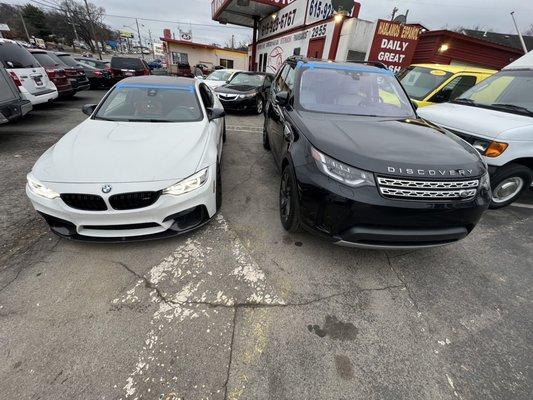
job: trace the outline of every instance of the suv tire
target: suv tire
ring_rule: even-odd
[[[279,197],[280,220],[284,229],[292,233],[299,232],[301,227],[297,185],[293,168],[291,164],[289,164],[283,169],[281,179]]]

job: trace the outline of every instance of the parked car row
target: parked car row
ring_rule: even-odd
[[[147,63],[138,58],[118,57],[113,57],[110,62],[84,57],[75,57],[68,53],[49,51],[37,48],[27,48],[21,43],[7,39],[0,38],[0,67],[3,77],[1,81],[2,89],[0,123],[5,123],[21,117],[28,113],[33,106],[49,102],[59,98],[71,98],[78,92],[89,89],[108,88],[125,77],[151,74]],[[18,91],[18,95],[12,94],[12,84],[4,79],[8,75]]]

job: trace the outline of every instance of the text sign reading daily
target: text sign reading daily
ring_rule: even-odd
[[[391,71],[396,72],[410,65],[416,48],[420,31],[420,26],[406,25],[383,20],[378,20],[376,29],[368,59],[368,61],[379,61],[386,65]]]

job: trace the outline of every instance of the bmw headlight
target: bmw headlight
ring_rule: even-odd
[[[251,98],[257,95],[257,94],[255,91],[254,93],[246,94],[242,94],[238,95],[238,98],[244,99],[245,98]]]
[[[199,188],[204,185],[207,180],[208,176],[208,167],[207,167],[185,179],[163,190],[163,194],[175,195],[175,196],[184,194],[195,190]]]
[[[311,153],[314,160],[320,171],[334,179],[342,183],[352,187],[371,186],[375,186],[374,178],[372,173],[352,167],[329,157],[320,152],[312,146],[311,149]]]
[[[58,198],[60,195],[51,189],[50,189],[46,187],[40,182],[34,178],[29,174],[27,176],[27,181],[29,189],[35,194],[42,197],[50,199]]]

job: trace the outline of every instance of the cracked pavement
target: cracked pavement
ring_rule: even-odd
[[[533,389],[531,373],[533,260],[533,210],[519,206],[487,213],[470,238],[452,246],[420,251],[364,251],[337,247],[304,233],[287,235],[279,224],[277,205],[278,176],[270,155],[261,149],[261,117],[228,115],[228,141],[224,150],[222,211],[208,225],[189,235],[165,240],[118,244],[88,244],[68,241],[52,236],[24,196],[24,177],[40,154],[84,118],[80,105],[97,101],[105,92],[88,90],[70,102],[60,102],[33,111],[26,120],[0,127],[1,202],[0,305],[0,399],[232,399],[274,400],[295,399],[529,399]],[[533,205],[533,196],[527,194],[519,203]]]

